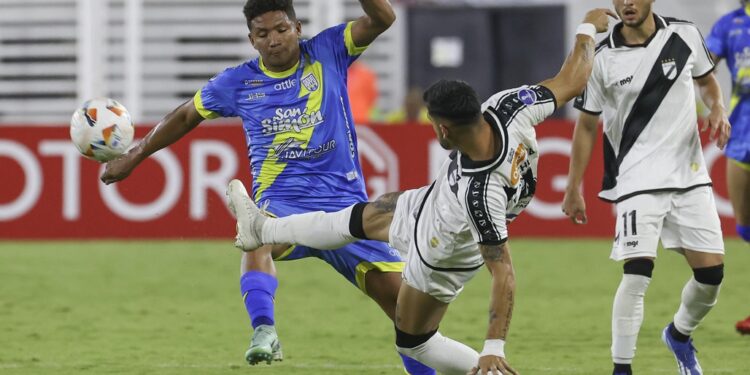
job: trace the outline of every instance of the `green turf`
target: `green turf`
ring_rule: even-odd
[[[402,374],[393,346],[392,326],[378,308],[320,261],[304,260],[277,264],[281,276],[277,305],[277,320],[286,358],[284,362],[249,368],[242,359],[249,337],[248,320],[238,292],[239,253],[227,242],[0,242],[0,374]],[[620,266],[608,260],[608,241],[516,241],[512,243],[518,286],[516,304],[507,351],[512,365],[523,374],[609,374],[609,335],[611,298],[621,275]],[[720,301],[695,336],[702,364],[709,374],[747,374],[750,337],[741,337],[732,330],[734,322],[750,313],[750,271],[750,248],[736,241],[727,242],[727,274]],[[680,256],[662,251],[646,299],[646,318],[640,337],[635,370],[640,374],[675,374],[673,359],[659,340],[660,331],[676,310],[682,285],[690,274]],[[451,307],[440,331],[479,349],[485,335],[489,284],[487,272],[483,270]]]

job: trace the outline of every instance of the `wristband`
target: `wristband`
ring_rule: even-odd
[[[480,357],[488,355],[491,355],[503,358],[505,358],[504,348],[505,340],[501,339],[486,339],[485,342],[484,347],[481,353],[480,352]]]
[[[576,31],[576,35],[587,35],[594,39],[597,33],[596,28],[593,24],[589,23],[582,23],[577,27]]]

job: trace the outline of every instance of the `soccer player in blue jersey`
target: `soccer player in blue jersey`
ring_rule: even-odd
[[[741,0],[742,7],[723,16],[715,23],[710,34],[706,40],[707,46],[716,63],[725,58],[732,77],[732,95],[730,105],[732,130],[725,152],[728,160],[727,165],[727,180],[729,196],[732,204],[737,223],[736,228],[737,232],[746,242],[750,242],[750,0]],[[737,323],[736,328],[740,333],[750,334],[750,317]]]
[[[388,0],[360,0],[366,15],[354,21],[329,28],[308,40],[301,40],[301,24],[297,19],[291,0],[248,0],[244,7],[250,41],[261,57],[228,69],[214,77],[190,100],[165,117],[138,145],[125,155],[107,164],[102,181],[109,184],[126,178],[140,162],[158,150],[172,144],[204,120],[219,117],[241,117],[247,142],[253,180],[253,198],[272,215],[281,216],[312,211],[336,211],[368,199],[357,154],[357,141],[346,89],[347,69],[376,37],[387,29],[396,18]],[[377,302],[389,317],[393,319],[403,263],[397,252],[382,243],[362,241],[347,245],[338,252],[322,251],[302,246],[264,246],[253,252],[243,253],[240,284],[242,295],[255,332],[245,358],[251,364],[281,360],[282,354],[275,327],[274,312],[274,296],[278,283],[273,261],[317,257],[327,262],[343,276]],[[406,370],[412,374],[435,374],[434,370],[402,355]]]

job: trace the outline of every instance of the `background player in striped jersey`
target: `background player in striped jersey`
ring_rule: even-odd
[[[390,243],[408,256],[395,314],[396,344],[401,353],[411,356],[445,374],[516,374],[505,358],[504,347],[514,302],[515,282],[505,221],[511,221],[531,202],[536,186],[536,169],[539,152],[533,127],[583,90],[591,69],[594,47],[594,34],[607,30],[609,9],[599,9],[589,12],[579,30],[574,49],[557,76],[534,86],[526,86],[497,93],[481,105],[473,89],[461,81],[438,81],[423,94],[434,129],[442,147],[454,150],[441,168],[434,183],[418,189],[385,194],[373,202],[356,204],[334,213],[315,212],[275,219],[266,217],[253,203],[241,182],[234,180],[228,186],[230,205],[238,220],[238,247],[249,252],[262,243],[298,243],[320,249],[333,249],[360,239],[373,239]],[[480,354],[465,345],[441,335],[437,329],[449,305],[484,263],[492,274],[489,322],[484,349]]]
[[[388,0],[360,0],[366,15],[354,21],[329,28],[308,40],[301,40],[301,23],[297,20],[291,0],[248,0],[244,7],[251,45],[258,50],[260,57],[228,69],[214,77],[189,101],[179,107],[158,125],[128,154],[108,164],[102,180],[111,183],[125,178],[146,157],[176,141],[205,119],[220,117],[241,117],[247,142],[253,180],[253,198],[275,216],[322,210],[336,211],[349,205],[368,200],[357,154],[357,141],[346,89],[347,69],[376,37],[387,29],[396,18]],[[278,284],[273,259],[291,260],[311,256],[321,258],[378,303],[388,316],[393,318],[403,262],[395,251],[382,243],[361,241],[345,246],[338,252],[323,252],[302,246],[265,246],[254,252],[243,253],[240,284],[242,295],[255,332],[245,356],[249,364],[282,359],[282,354],[274,319],[274,296]],[[411,374],[434,374],[433,370],[402,355],[405,367]]]
[[[730,122],[732,126],[731,134],[725,152],[727,159],[727,182],[729,195],[735,215],[737,232],[746,242],[750,242],[750,0],[742,0],[742,7],[723,16],[715,24],[706,40],[708,48],[716,64],[725,58],[732,77],[732,95],[730,103]],[[737,323],[736,328],[740,333],[750,334],[750,317]]]
[[[729,126],[719,85],[713,73],[714,65],[698,29],[692,23],[655,15],[652,11],[653,0],[613,0],[614,5],[622,21],[598,47],[592,74],[584,94],[574,104],[582,111],[575,129],[567,190],[562,210],[577,224],[586,223],[585,204],[579,187],[596,138],[599,115],[604,114],[604,157],[605,171],[600,198],[615,204],[617,212],[616,234],[611,254],[613,260],[624,261],[624,274],[615,296],[612,315],[612,354],[615,374],[631,374],[637,337],[643,318],[644,296],[651,279],[659,239],[664,247],[682,253],[694,273],[683,289],[681,303],[673,321],[663,330],[662,338],[677,360],[680,373],[694,375],[702,373],[690,336],[716,302],[723,277],[723,259],[724,247],[720,224],[698,133],[694,88],[694,81],[698,85],[703,101],[711,111],[706,123],[721,149],[727,143]]]

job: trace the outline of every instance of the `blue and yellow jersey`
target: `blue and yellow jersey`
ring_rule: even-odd
[[[745,9],[741,8],[725,15],[715,23],[706,41],[707,46],[713,54],[726,60],[732,76],[733,86],[731,108],[750,97],[750,17]]]
[[[732,125],[732,129],[729,142],[725,150],[726,157],[745,163],[750,163],[750,7],[738,9],[723,16],[714,25],[706,41],[708,49],[717,56],[725,59],[732,76],[732,95],[730,103],[730,121]]]
[[[357,141],[346,86],[348,68],[366,48],[355,46],[351,36],[351,22],[326,29],[312,38],[300,42],[301,55],[298,64],[284,72],[270,72],[259,58],[227,69],[210,80],[194,97],[195,107],[204,118],[229,117],[240,117],[243,123],[253,179],[253,195],[256,202],[268,200],[292,201],[301,206],[316,207],[322,204],[344,207],[356,202],[366,201],[367,197],[357,151]]]

